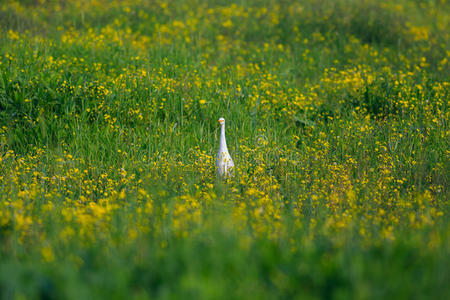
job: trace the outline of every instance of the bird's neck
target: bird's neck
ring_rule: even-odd
[[[221,125],[221,129],[220,142],[220,151],[223,152],[228,151],[227,148],[226,140],[225,135],[225,125],[223,125],[225,124]]]

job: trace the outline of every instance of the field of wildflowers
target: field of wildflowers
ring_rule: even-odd
[[[450,224],[449,219],[450,129],[449,125],[450,55],[450,7],[447,0],[309,0],[299,1],[249,0],[223,1],[181,0],[177,1],[121,0],[4,0],[0,2],[0,299],[275,299],[444,299],[450,295]],[[218,117],[226,117],[228,147],[237,167],[234,177],[225,181],[217,179],[214,162],[219,140]]]

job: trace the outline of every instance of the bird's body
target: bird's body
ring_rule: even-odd
[[[223,177],[228,177],[233,175],[234,165],[234,163],[228,151],[226,142],[225,133],[225,122],[224,118],[220,118],[219,121],[220,127],[221,125],[220,142],[218,154],[216,160],[217,171],[220,176]]]

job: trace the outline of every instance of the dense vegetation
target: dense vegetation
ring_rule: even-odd
[[[282,1],[261,0],[211,1],[3,0],[0,4],[0,299],[76,299],[121,298],[244,299],[302,298],[347,299],[442,299],[448,297],[450,277],[449,164],[450,151],[449,104],[450,8],[447,1],[328,0]],[[236,176],[224,182],[216,177],[214,162],[218,144],[218,117],[226,117],[228,146],[236,165]]]

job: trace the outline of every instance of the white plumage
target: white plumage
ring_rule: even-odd
[[[220,176],[223,177],[228,177],[233,175],[234,165],[234,163],[228,151],[226,142],[225,133],[225,119],[220,117],[219,121],[218,121],[221,127],[220,140],[220,144],[218,154],[216,160],[217,171]]]

